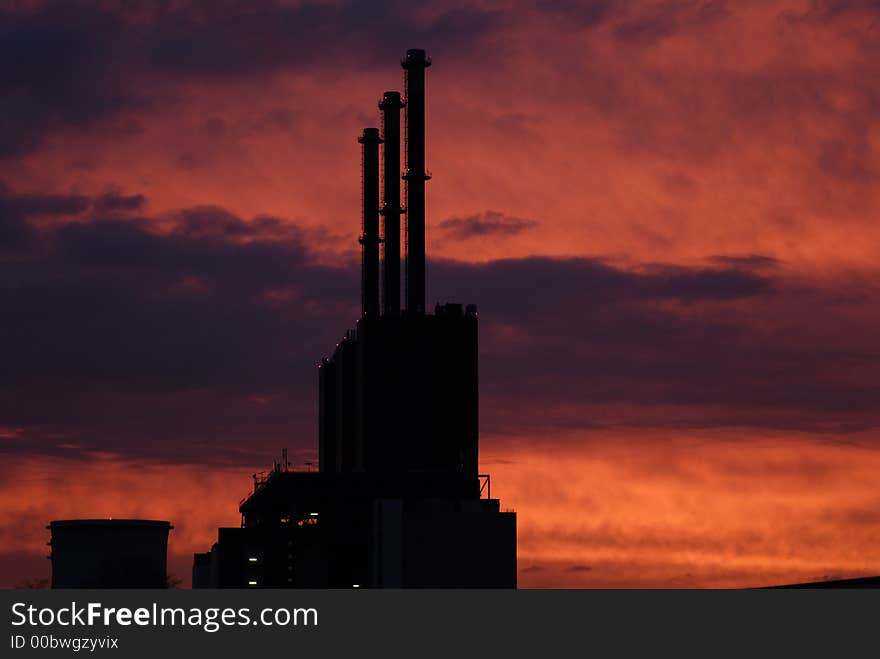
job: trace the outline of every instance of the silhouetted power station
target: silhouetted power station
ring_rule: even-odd
[[[209,552],[194,554],[192,581],[193,588],[515,588],[517,583],[516,513],[501,510],[499,500],[491,497],[489,475],[479,473],[478,317],[476,305],[437,304],[432,314],[426,310],[425,199],[426,180],[425,73],[431,62],[424,50],[408,50],[402,64],[405,74],[405,99],[396,91],[386,91],[379,102],[382,128],[366,127],[358,139],[362,149],[361,316],[319,366],[318,469],[291,470],[286,449],[268,474],[254,475],[253,491],[240,502],[241,526],[218,529],[218,539]],[[166,562],[169,522],[148,520],[61,520],[51,522],[52,588],[167,587]],[[781,588],[879,588],[880,576],[785,585]],[[405,216],[404,278],[401,282],[401,216]],[[401,111],[404,111],[405,164],[401,172]],[[401,180],[405,181],[405,208],[401,207]]]
[[[285,454],[267,476],[255,476],[253,492],[240,504],[241,528],[221,528],[211,552],[194,555],[193,587],[516,587],[516,515],[500,510],[499,500],[490,497],[489,476],[478,474],[478,317],[475,305],[443,304],[427,314],[425,300],[425,183],[430,177],[425,168],[425,71],[432,63],[423,50],[408,50],[402,64],[405,71],[405,103],[397,91],[386,92],[379,103],[382,130],[366,127],[358,140],[362,147],[361,317],[319,367],[319,468],[315,471],[291,471]],[[405,309],[400,304],[400,217],[405,214]],[[405,169],[400,168],[400,110],[405,109]],[[405,182],[405,210],[400,207],[400,178]],[[380,182],[380,146],[385,170]]]

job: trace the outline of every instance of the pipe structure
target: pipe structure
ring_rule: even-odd
[[[362,315],[366,317],[374,317],[379,315],[379,145],[381,141],[378,128],[365,128],[358,141],[362,146],[362,233],[359,239],[362,249]]]
[[[406,182],[406,304],[408,313],[425,314],[425,182],[430,179],[425,166],[425,69],[431,65],[431,61],[422,49],[409,49],[401,64],[405,71],[406,116],[406,170],[403,177]]]
[[[382,299],[383,315],[398,315],[400,311],[400,217],[402,213],[400,205],[400,110],[404,107],[399,91],[386,91],[378,106],[382,113],[383,167],[384,176],[383,204],[381,212],[384,220],[383,234],[384,256],[382,264]]]

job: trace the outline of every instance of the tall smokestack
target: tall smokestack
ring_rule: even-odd
[[[381,141],[378,128],[365,128],[358,141],[362,146],[362,234],[359,240],[362,247],[362,316],[377,317],[379,313],[379,145]]]
[[[386,91],[379,105],[382,114],[382,127],[384,182],[382,214],[384,218],[384,230],[383,293],[382,297],[383,313],[387,315],[397,315],[400,311],[400,178],[400,111],[403,105],[399,91]]]
[[[432,63],[423,49],[409,49],[401,65],[405,70],[406,115],[406,171],[403,177],[406,182],[406,212],[407,216],[406,247],[406,305],[409,312],[423,314],[425,310],[425,181],[429,179],[425,167],[425,69]]]

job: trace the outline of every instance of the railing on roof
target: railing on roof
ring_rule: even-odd
[[[478,477],[480,484],[479,490],[481,499],[485,490],[486,499],[491,499],[490,478],[490,474],[478,474]]]
[[[264,487],[274,474],[285,472],[308,473],[318,473],[314,462],[307,461],[301,466],[295,466],[292,462],[280,463],[276,462],[271,470],[266,470],[252,474],[253,482],[253,489],[238,502],[240,506],[263,487]]]

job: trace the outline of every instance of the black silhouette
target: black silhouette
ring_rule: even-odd
[[[430,178],[425,169],[425,70],[431,63],[423,50],[408,50],[402,64],[406,72],[406,103],[397,92],[386,92],[380,104],[383,132],[367,127],[360,138],[363,155],[362,316],[319,367],[319,470],[306,472],[289,470],[286,454],[267,476],[254,477],[254,491],[241,503],[242,527],[219,529],[218,541],[209,553],[194,555],[193,587],[516,587],[516,515],[500,511],[499,500],[490,498],[488,475],[478,475],[478,356],[477,311],[475,305],[443,304],[430,315],[425,311],[425,182]],[[406,107],[406,292],[406,309],[400,310],[400,249],[399,132],[401,107]],[[379,144],[384,142],[384,237],[379,237]],[[380,305],[379,242],[385,243]]]
[[[173,528],[168,521],[120,519],[53,520],[47,528],[51,531],[51,536],[52,588],[167,588],[169,584],[166,568],[168,532]]]
[[[766,587],[769,589],[873,589],[880,588],[880,576],[871,576],[869,577],[864,577],[845,579],[830,579],[821,581],[790,584]]]

